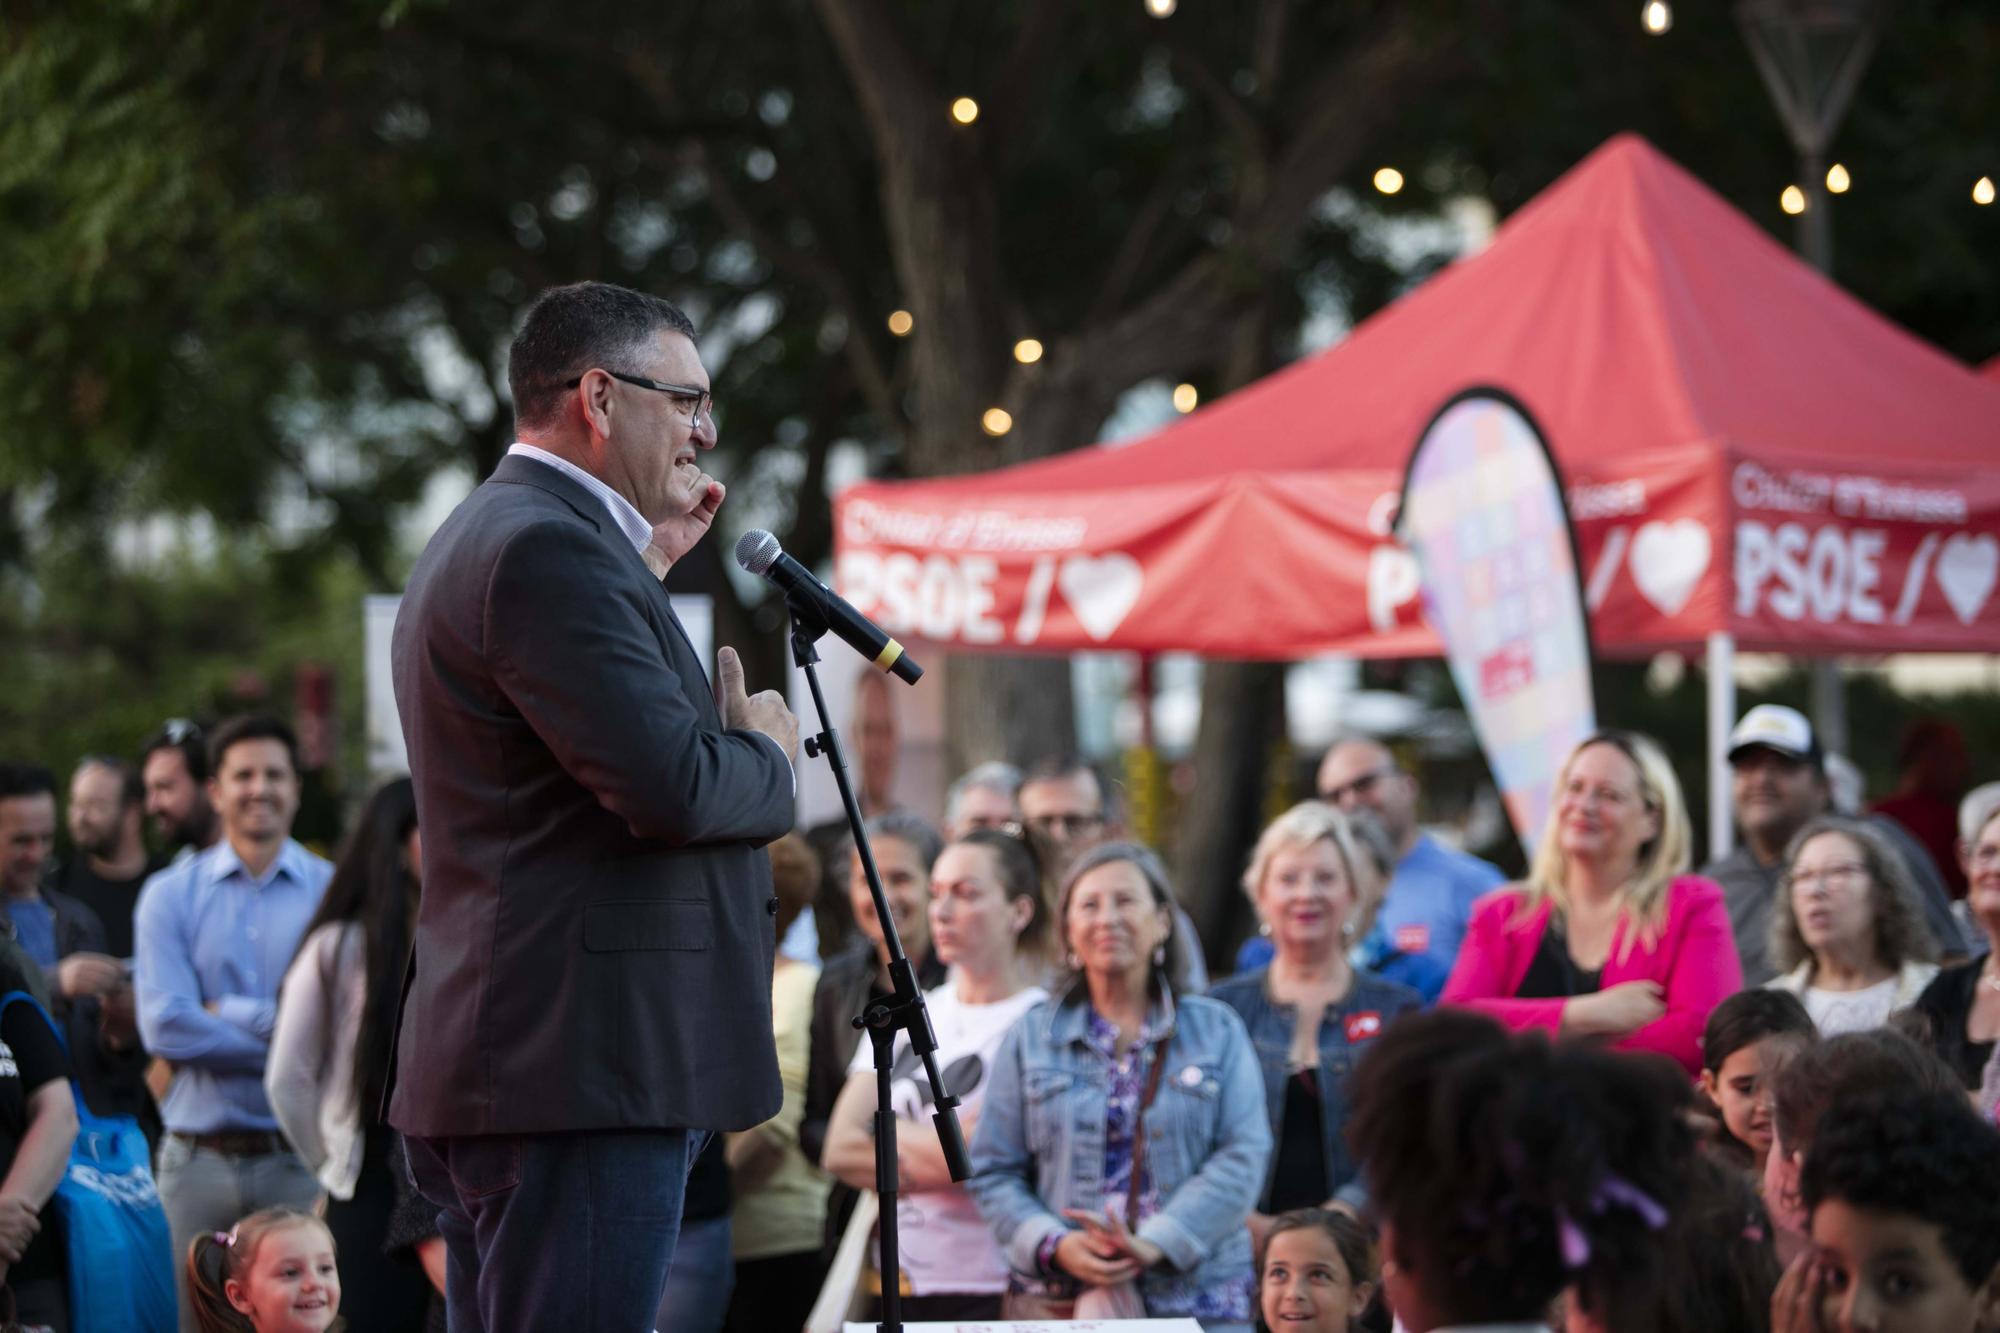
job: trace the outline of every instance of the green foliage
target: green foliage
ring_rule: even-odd
[[[1384,247],[1382,219],[1421,219],[1464,192],[1512,210],[1613,132],[1637,128],[1776,232],[1792,157],[1725,6],[1680,5],[1668,37],[1646,38],[1632,6],[1564,2],[1184,5],[1163,24],[1138,5],[883,3],[910,67],[848,70],[808,0],[657,6],[369,0],[356,4],[88,0],[15,6],[0,30],[0,397],[9,427],[0,461],[0,622],[16,714],[3,720],[8,743],[60,758],[85,745],[129,746],[137,726],[226,697],[238,670],[253,664],[279,689],[294,664],[318,653],[352,676],[354,595],[397,587],[408,556],[399,526],[441,469],[483,474],[509,441],[503,351],[524,300],[554,282],[597,276],[675,294],[700,320],[725,415],[720,467],[733,486],[727,521],[775,525],[807,560],[831,543],[816,495],[831,442],[855,439],[892,470],[914,426],[915,342],[889,336],[882,316],[907,302],[891,173],[861,100],[892,77],[918,77],[939,96],[975,95],[987,114],[951,142],[966,224],[991,229],[978,252],[1004,293],[991,346],[1035,335],[1059,367],[1065,339],[1213,260],[1242,309],[1261,308],[1280,358],[1305,307],[1332,299],[1358,320],[1442,259]],[[1918,0],[1897,7],[1837,149],[1857,183],[1836,205],[1837,273],[1892,316],[1968,360],[2000,351],[2000,213],[1965,200],[2000,109],[2000,21],[1989,7]],[[1272,250],[1257,244],[1259,205],[1287,186],[1273,155],[1343,91],[1349,61],[1388,33],[1414,50],[1354,119],[1345,208],[1314,210]],[[111,561],[108,541],[156,514],[207,517],[221,533],[216,558],[178,568]],[[1178,352],[1205,395],[1223,384],[1228,337]],[[1367,188],[1369,171],[1399,164],[1411,184],[1391,200]],[[712,569],[726,635],[744,610]],[[966,461],[994,456],[967,424]],[[955,365],[988,352],[945,348]]]
[[[109,560],[93,541],[62,541],[43,549],[35,588],[13,578],[0,602],[0,641],[5,643],[9,687],[0,706],[0,755],[32,758],[66,774],[80,756],[93,753],[132,756],[141,740],[171,715],[211,721],[238,711],[269,711],[292,718],[301,670],[330,671],[336,736],[343,743],[328,777],[361,773],[361,598],[367,584],[352,559],[272,553],[264,539],[239,537],[212,543],[154,531],[154,549],[144,563]],[[316,827],[302,822],[301,833],[329,837],[333,831],[324,815]]]

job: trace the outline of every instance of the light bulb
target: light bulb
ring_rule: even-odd
[[[1031,337],[1019,341],[1014,345],[1013,354],[1016,360],[1023,364],[1032,364],[1039,361],[1043,355],[1044,349],[1041,342]]]
[[[1198,404],[1199,399],[1196,387],[1189,383],[1180,383],[1174,389],[1172,395],[1173,405],[1177,412],[1184,414],[1191,413]]]
[[[1851,188],[1851,175],[1841,163],[1835,163],[1828,170],[1826,176],[1826,187],[1829,192],[1835,194],[1844,194]]]
[[[1382,167],[1375,172],[1373,178],[1374,187],[1380,192],[1386,195],[1394,195],[1402,189],[1404,184],[1404,176],[1400,171],[1392,167]]]
[[[1177,0],[1145,0],[1145,6],[1149,14],[1156,19],[1164,19],[1171,16],[1177,8]]]
[[[913,316],[908,310],[899,309],[894,311],[888,316],[887,325],[890,331],[894,336],[901,337],[908,336],[913,327]]]
[[[996,437],[1005,435],[1010,431],[1013,423],[1010,414],[1001,408],[995,407],[986,410],[982,416],[982,426],[986,433]]]
[[[951,116],[960,125],[969,125],[976,121],[980,112],[979,104],[971,97],[958,97],[951,105]]]
[[[1975,184],[1972,191],[1972,197],[1975,203],[1982,205],[1990,205],[1995,202],[1996,195],[1995,184],[1991,177],[1982,176]]]
[[[1806,212],[1807,202],[1804,192],[1797,185],[1788,185],[1781,195],[1781,208],[1789,215],[1798,215]]]
[[[1663,0],[1650,0],[1642,9],[1642,24],[1647,32],[1656,36],[1664,34],[1672,28],[1673,18],[1671,7]]]

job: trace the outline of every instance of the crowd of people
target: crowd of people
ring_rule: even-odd
[[[1344,739],[1319,764],[1315,796],[1275,817],[1257,841],[1240,883],[1259,928],[1214,980],[1181,894],[1155,853],[1127,838],[1112,789],[1080,759],[978,766],[950,787],[940,827],[865,788],[869,842],[897,935],[916,966],[973,1171],[956,1182],[930,1122],[932,1090],[904,1036],[891,1078],[903,1314],[909,1319],[1191,1317],[1209,1329],[1889,1329],[1944,1333],[2000,1329],[2000,971],[2000,783],[1965,792],[1964,746],[1939,725],[1912,730],[1901,789],[1864,814],[1802,714],[1764,704],[1740,720],[1729,753],[1740,847],[1695,872],[1689,816],[1673,766],[1646,736],[1601,731],[1568,755],[1526,874],[1517,881],[1418,827],[1418,777],[1376,740]],[[172,1265],[184,1331],[443,1328],[444,1242],[381,1113],[424,861],[409,780],[373,791],[332,863],[291,838],[300,787],[297,742],[282,721],[242,716],[208,729],[172,721],[127,758],[86,758],[67,786],[68,855],[57,861],[57,779],[31,764],[0,763],[0,1042],[0,1271],[21,1327],[67,1330],[72,1257],[48,1207],[77,1137],[77,1108],[136,1119],[150,1143],[172,1253],[89,1256],[96,1282],[151,1263]],[[828,1310],[867,1318],[884,1279],[835,1264],[876,1228],[877,1079],[853,1017],[890,989],[887,943],[857,850],[834,829],[793,834],[770,846],[778,952],[770,986],[783,1108],[762,1126],[713,1138],[693,1164],[658,1329],[791,1331]]]

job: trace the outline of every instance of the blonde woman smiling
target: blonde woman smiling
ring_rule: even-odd
[[[1484,1011],[1511,1028],[1607,1039],[1618,1048],[1668,1054],[1695,1077],[1702,1067],[1700,1041],[1709,1013],[1721,999],[1741,988],[1741,967],[1719,885],[1687,873],[1692,835],[1681,791],[1668,760],[1653,741],[1632,733],[1605,730],[1578,744],[1561,769],[1552,806],[1526,882],[1498,890],[1478,903],[1442,1001]]]

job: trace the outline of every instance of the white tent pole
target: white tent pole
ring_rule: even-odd
[[[1733,674],[1735,645],[1732,633],[1724,631],[1708,635],[1706,664],[1708,688],[1707,729],[1707,751],[1709,774],[1709,855],[1712,860],[1728,854],[1733,848],[1733,816],[1730,775],[1726,751],[1736,712],[1736,692]]]

